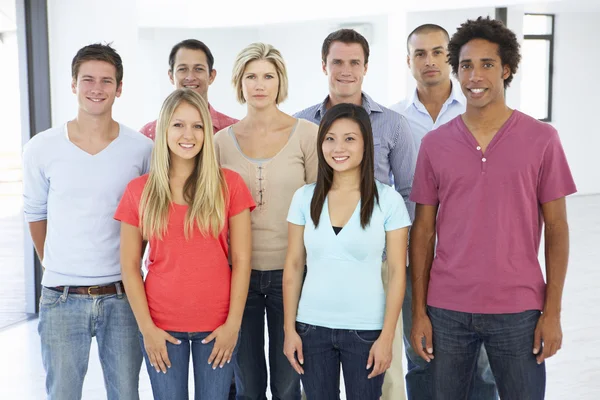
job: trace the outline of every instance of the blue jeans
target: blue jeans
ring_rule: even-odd
[[[195,400],[227,400],[233,374],[233,365],[226,362],[223,368],[215,368],[207,362],[213,349],[215,341],[205,344],[200,342],[212,332],[182,332],[166,331],[171,335],[182,342],[178,345],[166,342],[168,355],[172,368],[168,368],[166,373],[158,372],[151,365],[144,347],[143,336],[139,333],[139,342],[141,346],[151,383],[153,394],[155,400],[187,400],[189,396],[188,381],[189,375],[190,355],[191,351],[194,372]],[[237,350],[234,350],[233,363]]]
[[[532,353],[534,338],[534,333],[541,311],[533,310],[512,314],[474,314],[452,311],[428,306],[428,313],[433,329],[433,345],[435,359],[431,362],[435,400],[452,400],[467,399],[472,387],[472,378],[482,343],[485,347],[500,395],[503,400],[540,400],[544,399],[546,375],[544,362],[538,366],[536,356]]]
[[[138,328],[126,296],[120,289],[119,294],[94,296],[74,294],[69,294],[66,287],[62,293],[43,287],[41,297],[38,330],[41,340],[42,359],[46,373],[46,388],[49,400],[62,400],[81,399],[84,379],[87,371],[92,337],[96,337],[108,400],[118,399],[139,400],[138,390],[139,376],[142,358],[137,339]]]
[[[367,378],[373,368],[366,369],[370,349],[381,333],[381,330],[355,330],[333,329],[296,322],[296,330],[302,340],[302,347],[304,358],[302,382],[308,400],[338,400],[340,396],[340,363],[343,371],[347,400],[378,400],[382,394],[382,389],[385,373],[370,379]]]
[[[300,377],[291,366],[283,352],[284,335],[283,326],[283,299],[282,286],[283,270],[264,271],[252,270],[247,300],[243,317],[237,361],[235,365],[235,369],[237,400],[266,400],[267,378],[267,369],[264,351],[265,345],[264,340],[265,314],[266,310],[269,339],[269,355],[270,387],[273,400],[300,400]]]
[[[418,355],[412,347],[410,340],[412,325],[412,283],[410,277],[410,269],[407,269],[408,273],[405,296],[402,311],[405,350],[407,361],[406,386],[408,400],[429,400],[433,399],[433,379],[430,365]],[[469,400],[496,400],[498,397],[495,380],[490,366],[485,348],[482,345],[477,361],[476,370],[471,383],[471,388]]]

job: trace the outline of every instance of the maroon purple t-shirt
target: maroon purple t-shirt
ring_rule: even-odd
[[[543,222],[541,204],[575,193],[576,189],[557,131],[551,126],[515,110],[492,140],[484,154],[460,116],[426,135],[422,140],[410,200],[425,205],[439,205],[437,220],[437,248],[430,275],[427,305],[461,312],[494,314],[519,312],[544,308],[545,284],[538,258]]]

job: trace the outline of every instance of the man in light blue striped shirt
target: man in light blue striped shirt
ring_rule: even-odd
[[[339,103],[350,103],[363,106],[370,117],[374,137],[375,157],[375,178],[384,184],[393,185],[402,196],[411,219],[414,219],[414,203],[409,201],[416,162],[417,149],[408,123],[405,117],[377,103],[362,91],[362,83],[368,69],[369,45],[363,36],[351,29],[342,29],[328,35],[322,46],[322,68],[328,78],[329,94],[322,102],[297,113],[293,116],[319,124],[327,109]],[[401,355],[402,351],[402,327],[399,321],[394,342],[392,365],[386,374],[383,389],[382,400],[400,400],[405,398]],[[385,285],[387,285],[387,262],[382,264],[382,275]]]
[[[407,63],[417,84],[412,96],[390,107],[408,119],[417,147],[420,147],[421,140],[428,132],[437,128],[464,113],[466,108],[466,100],[459,85],[450,80],[450,66],[447,61],[447,49],[449,38],[447,31],[439,25],[427,24],[418,27],[409,34],[407,40]],[[432,385],[432,375],[430,365],[421,358],[412,347],[410,339],[412,327],[412,283],[408,276],[402,314],[407,362],[406,387],[409,400],[429,400],[433,398]],[[497,400],[497,394],[495,382],[484,346],[482,346],[476,369],[470,400]]]

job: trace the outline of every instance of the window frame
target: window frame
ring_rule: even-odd
[[[551,30],[550,34],[523,34],[523,40],[545,40],[549,42],[548,69],[548,84],[547,107],[546,117],[538,119],[543,122],[552,122],[553,88],[554,58],[555,27],[555,23],[556,15],[547,13],[526,13],[523,15],[542,16],[548,17],[552,20],[550,24]]]

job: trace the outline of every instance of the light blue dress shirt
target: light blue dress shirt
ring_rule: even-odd
[[[391,106],[390,108],[404,116],[408,120],[417,148],[419,148],[423,137],[429,132],[446,123],[465,112],[466,106],[466,100],[458,84],[453,81],[451,94],[444,103],[436,121],[434,121],[420,100],[417,93],[417,89],[413,92],[412,96],[402,101]]]

